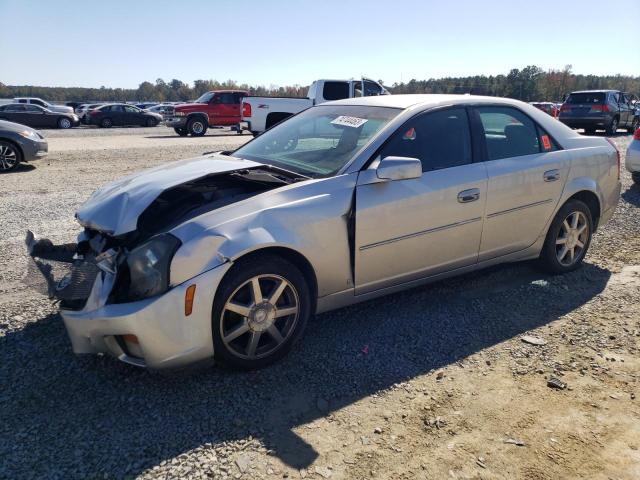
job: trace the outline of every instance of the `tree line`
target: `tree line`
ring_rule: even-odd
[[[506,75],[482,75],[421,80],[413,79],[407,82],[395,83],[387,88],[392,94],[425,93],[469,93],[473,94],[508,97],[526,101],[561,101],[567,93],[575,90],[598,89],[610,88],[640,94],[640,76],[573,74],[571,65],[566,65],[563,69],[545,71],[534,65],[520,69],[513,69]],[[108,88],[103,86],[98,88],[23,86],[11,86],[0,83],[0,98],[10,98],[27,96],[40,97],[48,101],[186,101],[195,99],[207,91],[221,89],[246,89],[251,95],[264,96],[281,96],[306,97],[308,87],[298,85],[284,86],[252,86],[229,80],[222,82],[215,80],[196,80],[192,86],[177,79],[166,82],[162,79],[158,79],[153,83],[145,81],[136,89]]]

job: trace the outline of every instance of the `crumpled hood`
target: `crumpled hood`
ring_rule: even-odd
[[[76,212],[76,218],[82,226],[92,228],[116,236],[136,230],[138,218],[151,203],[166,189],[210,175],[257,167],[263,164],[218,154],[173,162],[133,174],[100,187],[90,197]]]

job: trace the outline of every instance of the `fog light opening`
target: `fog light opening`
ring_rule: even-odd
[[[193,303],[196,289],[196,285],[194,284],[188,287],[185,293],[185,306],[184,308],[185,316],[191,315],[193,307]]]
[[[130,334],[126,334],[121,336],[122,340],[125,345],[125,349],[127,354],[133,357],[144,358],[140,343],[136,335]]]

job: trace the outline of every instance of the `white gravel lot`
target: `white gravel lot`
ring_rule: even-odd
[[[72,241],[79,230],[72,213],[97,186],[134,171],[213,150],[232,149],[251,137],[214,129],[202,138],[181,138],[165,127],[131,129],[48,131],[50,156],[0,178],[0,479],[172,478],[457,479],[640,478],[640,408],[637,404],[640,356],[640,192],[623,171],[623,195],[614,219],[597,233],[583,268],[566,276],[548,277],[528,264],[506,265],[321,315],[309,324],[304,342],[283,361],[265,370],[245,374],[218,367],[164,375],[137,369],[105,356],[76,357],[73,352],[54,304],[20,284],[26,262],[22,244],[26,228],[57,242]],[[558,376],[570,386],[559,392],[545,386],[549,376]],[[545,346],[531,346],[519,340],[524,332],[545,339]],[[631,137],[620,134],[615,140],[624,151]]]

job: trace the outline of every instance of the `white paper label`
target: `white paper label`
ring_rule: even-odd
[[[366,123],[369,120],[356,117],[348,116],[340,116],[329,123],[337,125],[345,126],[354,128],[358,128]]]

